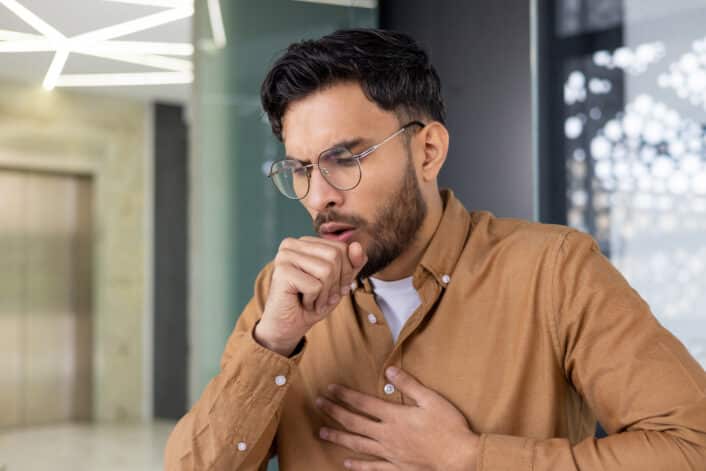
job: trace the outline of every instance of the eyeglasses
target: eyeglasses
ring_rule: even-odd
[[[287,198],[299,200],[305,198],[309,192],[311,175],[314,167],[318,167],[321,174],[328,183],[338,190],[345,191],[351,190],[359,184],[362,178],[362,173],[360,161],[371,154],[380,147],[414,125],[425,127],[425,124],[419,121],[411,121],[378,143],[357,154],[353,154],[349,149],[339,146],[328,149],[319,154],[317,162],[306,165],[297,160],[291,159],[285,159],[274,162],[271,167],[268,177],[272,180],[276,188]]]

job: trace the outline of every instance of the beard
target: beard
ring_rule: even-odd
[[[359,278],[366,278],[386,268],[408,248],[413,244],[427,213],[427,206],[420,189],[412,162],[412,158],[408,154],[405,175],[399,189],[376,211],[375,220],[371,223],[361,217],[352,215],[348,216],[341,215],[332,210],[319,214],[316,218],[314,225],[316,232],[323,223],[335,221],[355,226],[357,230],[367,233],[369,237],[369,246],[365,249],[368,260],[366,264],[359,273]]]

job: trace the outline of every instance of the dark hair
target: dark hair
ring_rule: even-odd
[[[428,118],[445,123],[445,105],[442,97],[440,80],[425,51],[410,37],[401,33],[376,29],[349,29],[340,30],[316,40],[306,40],[291,44],[269,71],[261,86],[261,100],[263,108],[268,117],[274,134],[282,140],[282,119],[290,103],[305,97],[316,91],[341,82],[352,81],[358,82],[366,96],[381,108],[396,113],[401,121]]]

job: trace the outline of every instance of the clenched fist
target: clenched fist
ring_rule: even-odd
[[[348,294],[351,284],[367,260],[360,243],[354,242],[349,245],[343,242],[312,237],[303,237],[298,239],[288,238],[281,243],[275,258],[271,284],[263,315],[255,330],[255,337],[258,342],[267,348],[288,357],[301,339],[313,325],[328,316],[344,296]]]

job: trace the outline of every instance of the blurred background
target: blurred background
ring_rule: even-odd
[[[282,151],[260,109],[259,86],[270,64],[289,43],[349,27],[380,27],[410,33],[426,47],[441,77],[447,102],[451,147],[440,185],[452,187],[468,208],[489,210],[499,215],[568,225],[593,234],[604,252],[650,305],[655,314],[706,367],[706,0],[497,0],[491,1],[343,0],[0,0],[0,470],[159,470],[167,434],[217,372],[223,346],[250,294],[256,274],[273,256],[282,237],[310,233],[311,221],[299,204],[280,197],[265,175]]]

